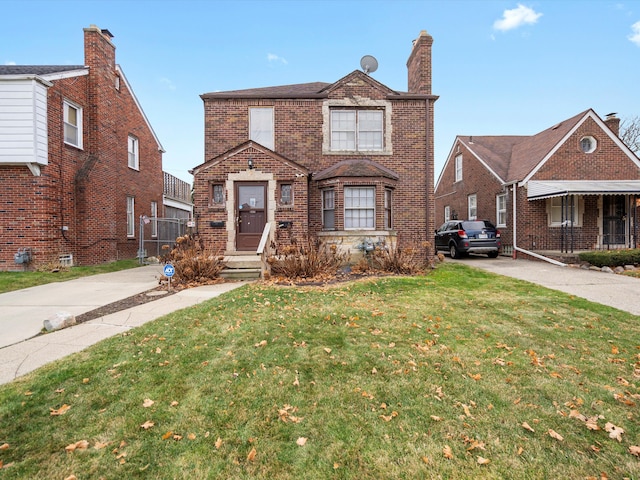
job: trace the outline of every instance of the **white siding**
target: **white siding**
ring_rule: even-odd
[[[0,164],[25,164],[32,163],[46,166],[48,162],[47,119],[47,87],[35,79],[17,79],[5,80],[0,78]]]

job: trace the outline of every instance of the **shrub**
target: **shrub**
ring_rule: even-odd
[[[202,238],[192,234],[187,234],[176,239],[176,242],[168,254],[162,256],[165,262],[173,264],[176,271],[171,281],[181,285],[213,283],[220,280],[220,273],[225,267],[224,258],[221,254],[214,252],[204,244]]]
[[[360,263],[356,265],[355,269],[362,271],[376,271],[388,273],[411,275],[421,272],[432,266],[428,259],[428,250],[431,245],[427,242],[423,242],[418,245],[416,241],[412,244],[401,246],[396,242],[388,244],[387,243],[376,245],[374,249],[365,254],[365,258]]]
[[[635,265],[640,264],[640,249],[626,249],[624,250],[617,250],[595,251],[583,252],[578,254],[579,259],[582,261],[598,267],[602,267],[607,266],[611,267],[629,265]]]
[[[275,251],[267,260],[270,266],[272,276],[278,276],[291,279],[311,279],[315,277],[335,275],[342,266],[348,262],[350,257],[348,252],[340,252],[336,244],[328,244],[316,238],[306,236],[300,240],[292,237],[290,245],[276,246]]]

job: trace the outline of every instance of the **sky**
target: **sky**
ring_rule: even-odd
[[[235,0],[0,0],[0,64],[35,65],[83,64],[83,28],[96,25],[113,33],[117,60],[165,150],[162,169],[191,183],[190,169],[204,162],[204,124],[203,93],[313,82],[332,83],[360,68],[360,60],[365,54],[376,57],[379,67],[371,76],[395,91],[407,91],[407,61],[414,41],[424,29],[433,37],[432,94],[439,96],[435,109],[435,175],[437,179],[457,135],[532,135],[591,107],[602,117],[615,111],[622,120],[640,116],[640,1],[636,0],[419,0]]]

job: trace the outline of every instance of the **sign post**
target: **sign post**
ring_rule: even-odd
[[[174,276],[175,272],[175,267],[171,264],[170,263],[165,265],[163,269],[163,273],[168,279],[168,291],[172,290],[171,289],[171,278]]]

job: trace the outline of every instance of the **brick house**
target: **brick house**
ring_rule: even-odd
[[[22,269],[26,264],[18,264],[17,252],[31,252],[33,265],[63,258],[76,264],[93,264],[136,256],[138,219],[141,215],[158,216],[163,199],[162,147],[134,94],[121,68],[115,61],[115,49],[110,31],[91,26],[84,29],[84,65],[0,66],[0,182],[4,186],[0,193],[0,270]]]
[[[319,82],[203,94],[205,125],[205,162],[194,168],[194,208],[197,231],[209,244],[226,253],[255,252],[265,232],[270,235],[268,243],[285,244],[293,237],[316,236],[357,253],[361,244],[369,242],[429,242],[433,228],[433,126],[435,97],[431,92],[431,57],[432,37],[423,31],[414,42],[408,61],[408,92],[393,91],[365,72],[356,70],[333,83]]]
[[[501,230],[504,253],[561,257],[579,251],[599,249],[636,247],[637,243],[638,222],[637,216],[640,203],[640,160],[619,138],[619,119],[612,113],[603,120],[590,108],[533,136],[457,136],[435,187],[436,221],[437,226],[451,219],[489,219]]]

